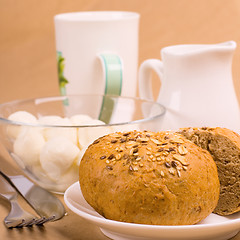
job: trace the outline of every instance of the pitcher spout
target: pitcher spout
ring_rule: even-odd
[[[221,42],[223,43],[211,44],[191,44],[175,45],[167,47],[166,47],[161,51],[164,56],[166,53],[171,55],[174,56],[185,56],[198,54],[203,53],[218,51],[219,52],[228,52],[230,53],[235,51],[237,45],[236,42],[231,40],[232,41]]]
[[[235,50],[237,46],[237,43],[234,41],[229,41],[221,43],[220,43],[215,46],[220,46],[220,48],[224,50],[224,49],[229,50]]]

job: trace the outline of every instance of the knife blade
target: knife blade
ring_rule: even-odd
[[[36,212],[39,216],[49,218],[53,218],[53,221],[57,220],[63,217],[66,213],[65,209],[61,201],[55,196],[43,188],[35,184],[29,180],[29,179],[22,175],[16,175],[12,176],[6,174],[1,170],[0,169],[0,173],[17,191],[27,202]]]

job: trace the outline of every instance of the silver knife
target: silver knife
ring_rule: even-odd
[[[59,199],[49,192],[41,187],[35,184],[22,175],[18,175],[10,176],[6,175],[1,169],[0,173],[17,191],[28,203],[36,212],[39,216],[47,218],[52,218],[53,220],[54,221],[59,219],[63,217],[66,213],[65,209],[62,203]]]

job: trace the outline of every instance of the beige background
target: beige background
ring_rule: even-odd
[[[234,40],[240,44],[240,0],[120,0],[15,0],[0,0],[0,87],[1,91],[0,98],[0,102],[8,101],[15,99],[58,94],[54,28],[53,16],[58,13],[74,11],[103,10],[118,10],[135,11],[141,13],[140,25],[139,48],[139,63],[148,58],[160,58],[160,49],[168,45],[188,43],[216,43],[230,40]],[[240,47],[239,45],[234,56],[233,67],[233,77],[236,88],[237,95],[240,96]],[[154,83],[157,89],[159,85],[155,79]]]
[[[103,10],[118,10],[135,11],[141,14],[140,26],[139,57],[139,63],[148,58],[159,58],[160,49],[168,45],[188,43],[215,43],[232,40],[240,44],[240,0],[234,0],[112,0],[0,0],[0,103],[12,100],[58,94],[57,72],[55,46],[53,16],[58,13],[74,11]],[[0,239],[57,239],[61,240],[70,239],[106,239],[98,229],[69,211],[69,215],[60,221],[47,224],[43,228],[21,229],[7,230],[4,225],[0,222]],[[236,88],[237,95],[240,96],[240,46],[237,47],[233,62],[233,78]],[[0,199],[0,221],[7,213],[9,206]],[[159,85],[154,77],[154,86],[158,89]],[[234,240],[240,239],[240,233]]]

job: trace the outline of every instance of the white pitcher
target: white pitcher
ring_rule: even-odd
[[[239,133],[240,127],[240,120],[239,107],[234,88],[232,78],[232,59],[236,44],[233,40],[219,44],[193,45],[176,45],[163,48],[161,52],[162,61],[155,59],[150,59],[143,62],[140,67],[139,72],[139,93],[141,98],[149,99],[153,99],[151,80],[151,70],[155,71],[159,77],[161,82],[160,90],[157,101],[162,104],[167,108],[167,112],[164,117],[162,123],[160,123],[161,129],[168,130],[174,130],[183,127],[203,127],[207,126],[214,127],[218,126],[222,127],[226,127]]]

